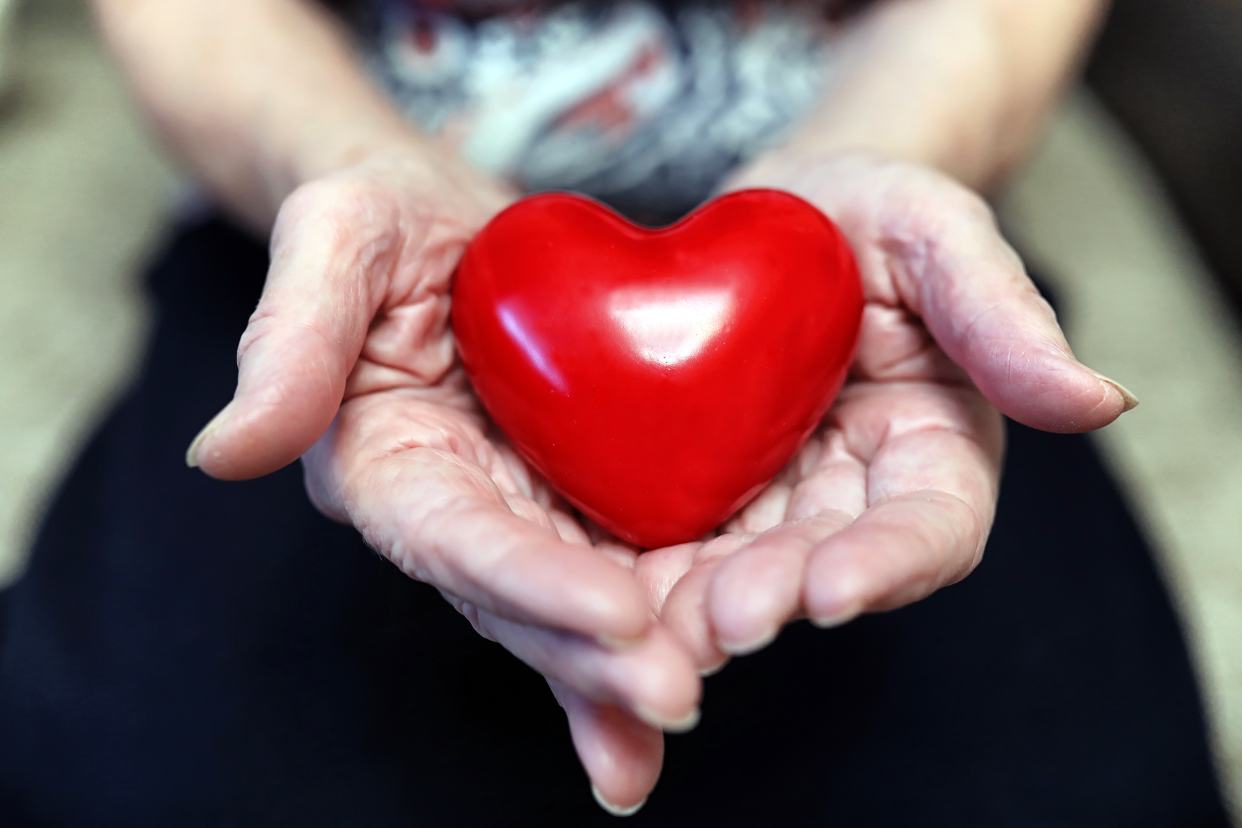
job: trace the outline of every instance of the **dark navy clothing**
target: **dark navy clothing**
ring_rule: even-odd
[[[183,451],[198,429],[230,398],[235,381],[234,350],[261,288],[267,260],[263,248],[218,220],[180,231],[152,271],[160,322],[142,375],[81,456],[46,517],[27,575],[0,596],[0,826],[580,826],[617,824],[596,806],[573,752],[563,716],[541,677],[477,634],[429,587],[411,581],[365,546],[352,529],[322,519],[307,503],[297,465],[257,481],[221,484],[183,466]],[[1184,642],[1150,553],[1087,437],[1048,435],[1013,425],[996,526],[980,569],[964,582],[911,607],[824,632],[795,624],[772,646],[708,679],[701,726],[691,734],[669,737],[665,773],[647,806],[627,826],[1226,826],[1209,756],[1202,713]]]

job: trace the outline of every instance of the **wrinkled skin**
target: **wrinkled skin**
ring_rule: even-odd
[[[468,239],[513,195],[450,162],[429,168],[396,155],[303,186],[284,203],[273,235],[273,263],[262,300],[240,345],[237,396],[192,445],[189,459],[214,476],[236,480],[262,474],[303,456],[308,491],[321,512],[357,526],[369,543],[411,576],[435,586],[477,629],[543,674],[568,715],[573,742],[602,803],[619,812],[641,804],[660,776],[664,731],[694,726],[701,692],[700,673],[719,669],[729,656],[761,649],[790,620],[806,616],[825,627],[912,602],[966,576],[979,561],[993,517],[1003,445],[999,410],[1028,425],[1055,431],[1085,431],[1108,423],[1133,403],[1118,387],[1075,362],[1047,304],[1037,294],[979,198],[931,170],[844,154],[749,170],[730,186],[771,186],[796,191],[838,222],[858,253],[868,302],[852,377],[818,432],[771,485],[710,539],[641,553],[580,520],[491,428],[457,363],[448,318],[452,271]]]

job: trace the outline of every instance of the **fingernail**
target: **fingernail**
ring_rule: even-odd
[[[1139,405],[1139,400],[1134,394],[1121,384],[1098,372],[1091,372],[1099,379],[1116,389],[1122,397],[1124,405],[1122,414],[1131,410]]]
[[[699,669],[700,676],[706,678],[718,673],[729,663],[730,659],[727,656],[716,664]]]
[[[625,817],[630,816],[638,812],[645,804],[647,800],[646,798],[631,806],[625,807],[615,805],[607,801],[596,786],[592,783],[591,787],[592,793],[599,806],[613,816],[620,817]]]
[[[646,639],[645,635],[641,637],[632,639],[621,639],[603,633],[595,635],[595,640],[602,646],[612,651],[621,652],[632,650],[642,645]]]
[[[223,421],[227,408],[218,413],[195,437],[186,451],[185,458],[186,465],[191,468],[198,468],[200,461],[199,454],[202,444],[210,434],[214,432]]]
[[[650,710],[640,705],[636,705],[633,709],[634,714],[641,720],[652,726],[660,729],[665,732],[674,733],[683,733],[694,729],[700,721],[701,715],[699,708],[695,708],[686,716],[678,720],[672,720],[662,717]]]
[[[824,616],[811,616],[809,621],[817,627],[823,629],[829,629],[841,626],[857,618],[861,613],[861,605],[857,604],[852,604],[847,606],[844,610]]]
[[[758,651],[769,645],[778,636],[779,628],[773,628],[765,631],[760,635],[749,641],[741,643],[728,642],[718,638],[717,645],[725,652],[733,656],[744,656]]]

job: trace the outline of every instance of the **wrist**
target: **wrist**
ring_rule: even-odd
[[[405,121],[384,101],[355,101],[347,108],[320,104],[290,117],[288,112],[281,114],[282,122],[262,132],[266,139],[259,149],[263,208],[270,220],[287,197],[303,185],[382,159],[400,160],[404,169],[433,168],[434,144]]]
[[[274,193],[281,199],[303,184],[382,158],[401,158],[411,165],[433,166],[431,159],[437,149],[430,139],[420,133],[385,105],[361,116],[358,112],[315,112],[300,120],[283,145],[274,147],[275,173],[271,185]]]

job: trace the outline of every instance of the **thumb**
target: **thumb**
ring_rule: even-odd
[[[1139,403],[1122,385],[1077,362],[1049,306],[1028,277],[1019,257],[1004,240],[985,200],[940,173],[903,164],[855,165],[862,168],[845,177],[835,197],[842,226],[855,244],[871,302],[903,304],[917,315],[946,354],[967,372],[977,388],[1004,414],[1028,426],[1055,432],[1081,432],[1103,427]]]
[[[1103,427],[1138,404],[1138,398],[1118,383],[1080,363],[1073,354],[1051,308],[1028,277],[1019,258],[1000,235],[984,201],[972,195],[951,200],[927,236],[909,231],[889,240],[886,253],[901,264],[897,271],[914,279],[897,279],[900,291],[922,317],[925,325],[952,360],[965,369],[981,392],[1006,415],[1029,426],[1055,432],[1081,432]]]
[[[198,434],[187,451],[186,462],[217,478],[234,481],[268,474],[298,459],[329,427],[341,403],[347,379],[362,348],[368,327],[383,297],[384,285],[401,250],[398,212],[362,182],[340,179],[318,181],[296,190],[283,205],[273,230],[271,264],[262,296],[238,348],[239,379],[233,400]]]

